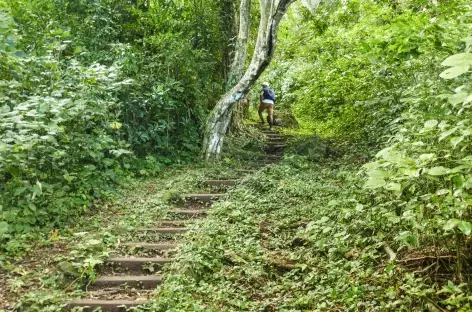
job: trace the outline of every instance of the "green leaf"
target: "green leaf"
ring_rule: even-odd
[[[385,271],[388,273],[392,272],[395,267],[395,266],[394,264],[390,264],[385,267]]]
[[[451,192],[447,189],[441,189],[439,190],[435,193],[439,196],[445,195],[450,193]]]
[[[450,96],[449,95],[448,102],[451,104],[455,106],[458,104],[463,103],[467,99],[468,95],[468,93],[464,92],[460,92],[455,94],[454,94]]]
[[[113,129],[120,129],[122,127],[122,123],[115,121],[111,123],[110,122],[110,127]]]
[[[455,148],[456,148],[459,143],[463,141],[465,137],[463,136],[457,136],[459,137],[455,137],[451,138],[450,142],[455,150]]]
[[[450,56],[443,61],[441,65],[453,67],[453,66],[470,65],[468,66],[472,65],[472,53],[460,53]]]
[[[3,221],[1,221],[0,224],[0,235],[7,233],[9,230],[9,224]]]
[[[379,177],[372,177],[370,178],[369,178],[364,186],[365,188],[370,189],[374,189],[382,187],[386,185],[386,181],[383,178]]]
[[[444,79],[452,79],[457,77],[463,74],[468,72],[470,67],[469,65],[458,65],[460,66],[455,66],[447,69],[440,74],[440,77]]]
[[[472,155],[468,155],[470,156],[467,156],[463,158],[459,161],[461,163],[472,164]]]
[[[14,196],[18,196],[22,194],[27,188],[26,187],[23,187],[15,189]]]
[[[428,175],[437,176],[445,175],[449,173],[449,169],[442,166],[437,166],[439,167],[434,167],[430,169],[427,170]]]
[[[468,49],[471,45],[472,47],[472,36],[470,37],[464,38],[462,41],[466,43],[466,49]]]
[[[433,128],[438,125],[438,121],[436,120],[429,120],[425,122],[424,125],[425,128]]]
[[[31,202],[28,202],[28,207],[29,207],[31,211],[35,212],[36,210],[37,209],[35,204]]]
[[[388,190],[393,191],[400,192],[401,190],[401,185],[400,183],[390,182],[392,183],[388,183],[385,188]]]
[[[463,234],[467,235],[467,236],[471,234],[472,230],[472,224],[466,221],[460,221],[457,226],[458,226],[458,228]]]
[[[70,183],[71,183],[74,178],[75,180],[75,177],[68,174],[64,174],[63,176],[66,181]]]
[[[458,127],[454,127],[442,133],[441,134],[439,137],[438,141],[441,141],[458,130]]]
[[[430,161],[434,159],[436,155],[434,153],[431,153],[427,154],[421,154],[419,157],[419,159],[423,162],[425,162]]]
[[[457,219],[451,219],[446,222],[446,223],[443,227],[444,230],[447,231],[451,230],[457,226],[461,221]]]

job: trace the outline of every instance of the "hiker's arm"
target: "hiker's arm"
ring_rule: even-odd
[[[260,103],[262,103],[264,99],[263,95],[264,93],[265,92],[261,92],[260,97]]]

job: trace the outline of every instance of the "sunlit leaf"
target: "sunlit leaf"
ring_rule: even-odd
[[[445,70],[440,74],[440,77],[444,79],[452,79],[457,77],[463,74],[468,72],[470,67],[469,65],[458,65]]]
[[[472,224],[470,222],[464,221],[460,221],[457,226],[460,231],[464,234],[466,235],[470,235],[472,231]]]
[[[400,192],[401,190],[401,184],[399,183],[391,182],[387,184],[385,188],[388,190],[394,191],[396,192]]]
[[[433,128],[437,126],[438,125],[438,121],[436,120],[429,120],[425,122],[424,125],[425,128]]]
[[[458,144],[462,142],[463,141],[465,137],[463,136],[457,136],[459,137],[455,137],[451,138],[450,143],[452,144],[453,148],[456,148]]]
[[[364,187],[368,189],[374,189],[382,187],[386,185],[386,181],[382,178],[378,177],[372,177],[368,179]]]
[[[438,140],[441,141],[458,130],[458,127],[454,127],[444,132],[440,135]]]
[[[445,175],[449,173],[449,169],[442,166],[437,166],[439,167],[434,167],[430,169],[427,170],[427,172],[429,175],[438,176]]]
[[[441,65],[453,67],[454,66],[461,66],[472,65],[472,53],[459,53],[454,55],[450,56],[443,61]]]
[[[457,226],[460,222],[460,220],[456,219],[451,219],[446,222],[446,223],[443,227],[443,229],[447,231],[451,230]]]

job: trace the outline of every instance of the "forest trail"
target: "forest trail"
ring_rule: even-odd
[[[156,227],[143,228],[139,229],[135,241],[120,243],[119,247],[105,263],[100,272],[100,276],[87,287],[86,297],[74,300],[68,303],[68,309],[81,308],[85,311],[92,311],[100,307],[105,312],[125,311],[129,308],[145,304],[149,301],[152,291],[159,285],[164,282],[165,277],[163,265],[171,263],[178,247],[182,240],[182,234],[188,231],[193,221],[200,218],[204,218],[212,203],[220,199],[224,198],[226,189],[237,184],[239,180],[217,179],[212,179],[202,182],[208,188],[198,193],[181,195],[181,202],[168,212],[166,218],[156,222]],[[262,130],[266,137],[266,143],[264,149],[265,153],[260,156],[259,161],[260,167],[277,162],[282,158],[285,146],[285,139],[276,131]],[[140,289],[134,294],[127,293],[128,289]],[[257,170],[243,170],[241,174],[249,174]]]

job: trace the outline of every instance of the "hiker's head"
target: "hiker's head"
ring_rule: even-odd
[[[265,82],[263,82],[262,85],[263,88],[269,88],[269,83]]]

